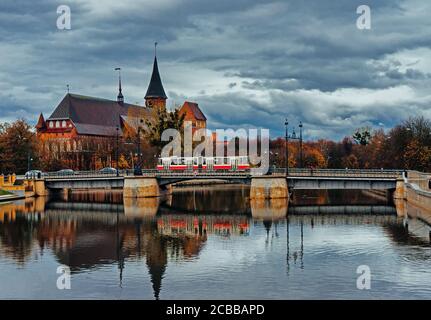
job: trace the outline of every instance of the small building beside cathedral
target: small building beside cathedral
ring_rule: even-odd
[[[121,75],[119,79],[119,91],[116,100],[112,100],[68,93],[64,97],[48,118],[40,114],[36,127],[37,135],[46,156],[52,158],[53,162],[61,160],[60,167],[66,167],[77,170],[96,170],[106,166],[114,166],[114,148],[118,153],[119,143],[133,145],[137,140],[139,128],[145,130],[145,121],[154,116],[153,110],[157,108],[166,108],[166,100],[168,99],[163,86],[159,71],[157,58],[155,55],[151,79],[145,97],[145,105],[130,104],[125,102],[122,90]],[[196,103],[185,101],[179,112],[185,114],[185,121],[191,121],[193,128],[206,128],[206,117]],[[129,157],[133,163],[134,154]]]
[[[201,129],[205,129],[206,127],[206,120],[207,120],[205,116],[199,107],[197,103],[185,101],[181,108],[179,109],[180,114],[185,114],[184,119],[185,123],[187,121],[191,122],[192,130],[193,134],[196,130]]]

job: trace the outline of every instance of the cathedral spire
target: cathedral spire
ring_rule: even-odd
[[[121,69],[122,68],[118,67],[114,69],[117,71],[118,71],[119,79],[119,92],[117,97],[117,101],[119,104],[123,104],[124,102],[124,97],[122,93],[121,78]]]
[[[153,69],[151,78],[145,97],[147,107],[161,106],[166,107],[166,101],[167,97],[164,90],[160,75],[158,68],[157,53],[157,41],[155,45]]]
[[[46,129],[46,123],[44,117],[42,113],[41,112],[37,123],[35,127],[38,131],[40,131]]]

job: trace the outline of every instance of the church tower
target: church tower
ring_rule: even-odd
[[[166,108],[166,103],[167,97],[164,90],[159,72],[158,67],[156,52],[157,42],[155,44],[155,54],[152,74],[151,78],[145,97],[145,103],[146,107],[151,108],[157,107]]]

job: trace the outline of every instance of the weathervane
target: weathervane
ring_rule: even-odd
[[[121,88],[121,68],[119,67],[117,67],[113,70],[118,71],[119,77],[119,82]]]

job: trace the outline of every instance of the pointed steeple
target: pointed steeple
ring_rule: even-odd
[[[147,106],[152,107],[156,104],[163,104],[165,107],[165,102],[167,98],[163,86],[159,72],[156,51],[157,41],[155,44],[155,54],[151,79],[145,96],[146,104]]]
[[[124,102],[124,97],[122,93],[121,78],[121,68],[117,67],[119,68],[115,68],[115,70],[119,72],[119,92],[117,96],[117,102],[122,105]]]
[[[46,124],[43,114],[41,113],[39,117],[38,121],[35,127],[38,131],[41,130],[46,129]]]

